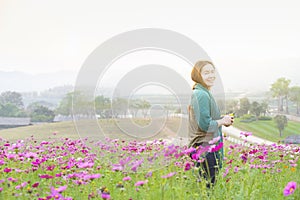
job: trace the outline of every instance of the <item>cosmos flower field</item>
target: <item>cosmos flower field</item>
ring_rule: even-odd
[[[241,144],[231,144],[224,138],[225,149],[223,167],[219,171],[216,185],[210,189],[206,189],[206,180],[198,176],[198,170],[195,166],[195,162],[203,162],[202,155],[190,157],[190,153],[196,149],[170,144],[163,140],[157,140],[144,142],[115,140],[109,139],[100,142],[87,139],[75,140],[67,138],[57,139],[50,139],[38,143],[33,136],[23,141],[11,142],[0,138],[0,199],[112,199],[116,200],[131,199],[139,200],[144,199],[233,199],[300,199],[300,172],[299,161],[300,147],[295,145],[278,144],[268,145],[252,145],[248,147]],[[206,151],[214,151],[219,149],[223,143],[214,146]]]

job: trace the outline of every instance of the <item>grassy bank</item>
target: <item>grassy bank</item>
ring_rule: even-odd
[[[91,120],[79,121],[75,123],[71,121],[67,122],[50,123],[14,128],[0,130],[0,138],[4,138],[10,140],[23,140],[32,136],[39,141],[48,139],[49,137],[54,138],[66,138],[77,139],[82,138],[99,139],[105,137],[116,139],[133,140],[135,139],[140,140],[150,140],[164,138],[172,138],[177,135],[182,136],[187,133],[186,121],[182,122],[180,118],[169,118],[166,122],[159,119],[151,121],[151,123],[146,119],[142,119],[131,121],[131,119],[104,119],[96,121]]]
[[[289,121],[283,132],[283,134],[281,138],[279,135],[279,131],[277,127],[276,128],[276,123],[272,120],[265,120],[267,121],[261,120],[255,121],[247,123],[239,121],[242,119],[236,118],[233,126],[244,131],[252,132],[254,136],[255,136],[275,142],[280,141],[284,139],[288,136],[297,134],[300,135],[300,124],[299,122]]]

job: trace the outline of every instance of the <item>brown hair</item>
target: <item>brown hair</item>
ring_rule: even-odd
[[[215,67],[211,61],[203,60],[199,60],[201,61],[197,61],[194,66],[191,73],[191,78],[195,83],[195,85],[193,87],[194,90],[196,83],[198,83],[205,87],[205,88],[209,89],[207,85],[204,82],[201,75],[201,71],[204,66],[209,64],[213,66],[215,69]]]

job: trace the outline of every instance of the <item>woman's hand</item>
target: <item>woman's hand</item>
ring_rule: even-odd
[[[230,115],[227,115],[223,116],[223,118],[219,120],[217,120],[219,126],[223,125],[227,127],[233,124],[234,120],[234,117]]]

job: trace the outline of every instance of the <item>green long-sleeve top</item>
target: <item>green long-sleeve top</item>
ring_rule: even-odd
[[[218,126],[217,120],[221,118],[219,108],[216,103],[210,92],[204,87],[201,84],[197,83],[194,87],[193,93],[191,99],[191,104],[189,107],[189,136],[190,142],[189,146],[193,146],[197,143],[206,143],[219,135],[222,139],[222,128]]]

